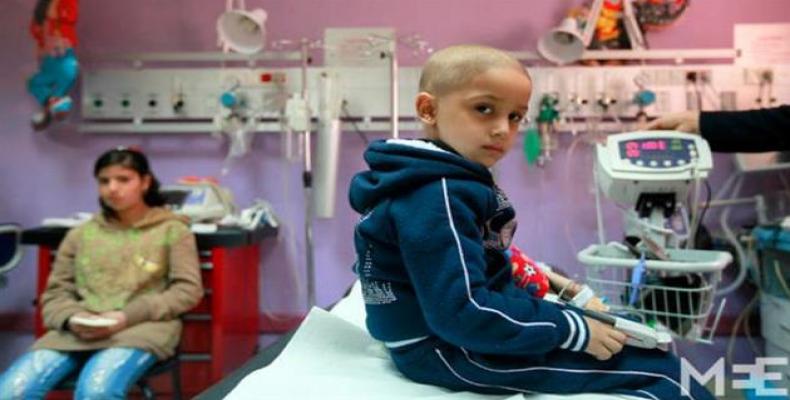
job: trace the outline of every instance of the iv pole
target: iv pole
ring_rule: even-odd
[[[399,136],[399,111],[398,107],[399,95],[399,70],[397,56],[397,39],[389,52],[390,66],[390,91],[391,113],[391,137],[397,139]]]
[[[303,172],[302,177],[304,190],[305,212],[305,221],[304,221],[306,261],[307,297],[307,304],[308,312],[316,303],[315,280],[314,247],[313,240],[313,199],[311,139],[311,132],[309,127],[303,132],[304,156]],[[301,95],[303,100],[307,105],[308,84],[307,79],[308,57],[308,48],[310,44],[306,38],[302,38],[300,42],[301,60]]]
[[[397,35],[392,41],[390,50],[382,53],[382,57],[388,56],[390,63],[389,67],[390,71],[390,86],[391,136],[396,139],[399,138],[399,69],[397,51],[399,43]],[[406,38],[404,43],[413,49],[415,55],[422,53],[431,53],[433,51],[424,40],[420,39],[418,35],[413,35]]]

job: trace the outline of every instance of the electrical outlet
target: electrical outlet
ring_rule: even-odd
[[[744,74],[744,84],[749,85],[772,84],[774,79],[774,74],[773,69],[769,68],[746,68],[743,70]]]
[[[159,116],[161,112],[162,108],[162,103],[160,97],[158,93],[148,93],[145,99],[145,103],[142,112],[146,117]]]
[[[87,96],[83,96],[83,109],[82,107],[83,116],[87,118],[101,117],[104,115],[106,107],[106,101],[102,93],[92,93]]]

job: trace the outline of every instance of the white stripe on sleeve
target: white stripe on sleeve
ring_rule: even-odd
[[[576,312],[568,311],[571,315],[577,322],[579,326],[579,334],[576,342],[574,346],[571,350],[577,352],[583,350],[582,347],[587,337],[587,330],[586,325],[580,316]]]
[[[569,327],[569,334],[565,342],[560,345],[560,348],[567,349],[571,344],[576,332],[576,328],[574,320],[568,315],[566,310],[561,310],[568,323]]]

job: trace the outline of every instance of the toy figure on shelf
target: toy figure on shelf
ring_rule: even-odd
[[[595,23],[594,33],[589,44],[588,49],[599,50],[616,50],[631,49],[632,47],[630,38],[624,24],[624,0],[602,0],[600,6],[600,13],[598,18]],[[622,60],[586,60],[585,65],[620,65],[624,63]]]
[[[75,83],[79,72],[79,65],[74,50],[77,43],[76,26],[78,11],[78,0],[37,0],[30,28],[31,34],[36,41],[38,62],[38,69],[29,79],[27,83],[28,90],[35,98],[42,108],[33,115],[31,122],[34,130],[44,130],[53,119],[58,120],[63,119],[70,112],[73,102],[69,94]]]
[[[583,42],[585,50],[612,50],[645,49],[647,45],[638,18],[634,0],[591,0],[580,6],[569,9],[568,16],[576,20],[580,28],[580,38]],[[587,65],[622,65],[623,60],[588,60],[583,63]]]
[[[539,37],[537,49],[539,54],[548,61],[555,64],[564,65],[584,60],[583,64],[588,65],[613,64],[617,65],[625,63],[625,59],[636,59],[621,50],[634,50],[634,55],[639,56],[639,51],[648,49],[648,45],[644,34],[645,30],[655,30],[668,26],[680,17],[687,7],[690,0],[586,0],[583,4],[569,9],[565,17],[559,25]],[[623,59],[616,59],[620,54],[624,54]]]
[[[602,4],[600,14],[596,22],[595,32],[593,36],[593,40],[589,48],[596,49],[627,49],[631,47],[624,25],[623,17],[624,11],[624,7],[623,0],[604,0]]]
[[[662,29],[671,25],[682,15],[689,5],[690,0],[635,0],[634,5],[640,25],[645,31],[654,31]]]

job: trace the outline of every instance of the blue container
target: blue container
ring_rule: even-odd
[[[773,296],[785,299],[790,299],[790,231],[786,230],[779,226],[762,226],[754,229],[752,234],[756,241],[760,256],[760,284],[764,292]]]

